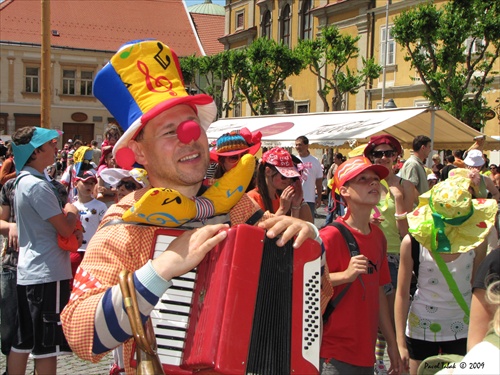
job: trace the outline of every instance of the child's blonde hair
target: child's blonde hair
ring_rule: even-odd
[[[487,294],[487,301],[493,305],[497,307],[491,324],[496,334],[500,336],[500,280],[496,280],[488,286],[486,294]]]

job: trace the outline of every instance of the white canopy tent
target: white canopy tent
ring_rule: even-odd
[[[293,147],[297,137],[304,135],[308,138],[311,145],[330,146],[341,146],[348,142],[351,147],[358,143],[367,143],[370,137],[377,134],[390,134],[397,138],[405,148],[411,148],[413,139],[418,135],[428,135],[433,141],[433,149],[439,150],[446,149],[468,149],[474,142],[473,138],[483,134],[468,126],[443,110],[437,110],[427,107],[421,108],[404,108],[373,110],[311,113],[303,114],[277,115],[220,119],[212,124],[207,131],[208,139],[216,139],[225,133],[245,127],[252,131],[261,131],[263,136],[263,146],[270,147],[278,146],[287,147]],[[500,141],[487,136],[483,150],[500,150]]]

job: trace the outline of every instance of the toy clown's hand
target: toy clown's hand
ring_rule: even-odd
[[[243,156],[235,167],[227,172],[210,187],[202,196],[191,199],[172,189],[152,188],[137,202],[123,214],[123,220],[127,222],[138,222],[167,227],[178,227],[192,220],[202,220],[217,215],[227,213],[242,197],[253,175],[255,164],[253,155],[248,154]]]

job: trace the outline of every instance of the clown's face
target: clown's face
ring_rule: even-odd
[[[152,187],[165,187],[177,190],[187,196],[192,196],[196,194],[204,177],[209,164],[208,142],[205,131],[200,126],[199,131],[193,132],[193,136],[182,134],[177,135],[177,129],[181,123],[191,120],[199,124],[199,119],[193,109],[186,105],[178,105],[163,112],[148,122],[143,130],[143,135],[140,139],[129,141],[129,147],[134,151],[136,161],[144,166],[147,171]]]

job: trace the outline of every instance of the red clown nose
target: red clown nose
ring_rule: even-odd
[[[178,126],[177,131],[177,136],[180,141],[185,144],[189,144],[192,141],[196,141],[200,137],[201,133],[199,124],[192,120],[188,120],[183,122]]]

